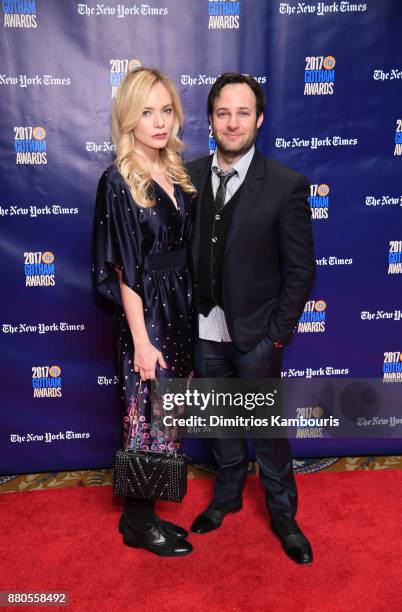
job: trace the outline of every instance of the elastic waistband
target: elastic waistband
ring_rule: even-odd
[[[144,264],[144,268],[151,271],[158,270],[168,269],[173,268],[181,268],[186,263],[187,255],[187,249],[185,248],[172,251],[167,251],[162,253],[151,254],[146,257]]]

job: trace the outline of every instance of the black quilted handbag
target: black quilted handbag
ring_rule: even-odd
[[[180,502],[187,492],[187,464],[186,459],[182,454],[174,453],[157,453],[128,448],[117,450],[114,472],[114,493],[118,495],[147,499],[157,499]],[[133,422],[133,410],[130,416],[130,428],[127,441],[128,446],[131,437]]]
[[[120,449],[116,455],[114,478],[114,490],[117,495],[148,499],[159,499],[171,501],[181,501],[186,494],[187,486],[187,468],[185,456],[177,454],[153,453],[145,451],[138,451],[131,449]]]

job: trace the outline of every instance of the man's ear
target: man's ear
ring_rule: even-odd
[[[264,113],[263,115],[262,111],[257,119],[256,126],[258,130],[261,126],[263,122],[264,118]]]

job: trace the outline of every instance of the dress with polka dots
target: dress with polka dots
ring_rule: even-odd
[[[94,271],[96,287],[100,294],[108,299],[113,300],[116,306],[116,335],[118,346],[118,366],[123,406],[123,437],[127,439],[130,410],[135,416],[135,428],[128,445],[140,449],[153,451],[176,450],[180,445],[179,441],[164,432],[156,415],[153,387],[149,381],[140,385],[139,376],[133,369],[133,341],[122,307],[118,275],[115,269],[120,269],[124,283],[140,296],[143,304],[145,325],[151,343],[161,351],[168,365],[168,369],[156,368],[157,378],[189,378],[193,370],[194,314],[192,306],[192,283],[187,262],[192,222],[193,200],[176,185],[174,189],[175,203],[158,183],[153,183],[155,205],[147,208],[139,206],[134,200],[128,186],[114,164],[102,174],[98,185],[94,223]]]

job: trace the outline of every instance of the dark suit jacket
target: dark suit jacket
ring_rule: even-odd
[[[311,222],[311,213],[307,198],[309,191],[309,183],[305,177],[280,163],[269,159],[256,150],[242,187],[240,197],[227,232],[223,265],[223,300],[225,316],[232,341],[242,351],[251,350],[265,336],[285,344],[289,342],[312,287],[315,269]],[[187,167],[192,181],[198,191],[196,216],[192,244],[193,268],[197,273],[203,192],[211,167],[212,155],[190,163]]]

